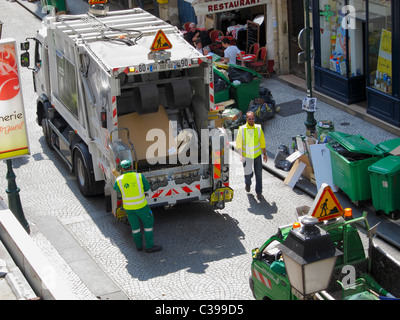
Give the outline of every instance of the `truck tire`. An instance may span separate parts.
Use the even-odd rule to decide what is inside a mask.
[[[53,150],[54,149],[51,142],[51,131],[50,126],[49,126],[47,117],[43,117],[41,121],[41,125],[42,129],[46,144],[49,148],[51,150]]]
[[[82,146],[82,144],[78,144],[74,151],[74,161],[73,163],[74,173],[77,180],[78,187],[83,196],[87,197],[96,195],[100,194],[104,192],[104,182],[102,181],[96,182],[94,175],[92,171],[89,167],[91,163],[91,157],[87,150],[85,146]]]

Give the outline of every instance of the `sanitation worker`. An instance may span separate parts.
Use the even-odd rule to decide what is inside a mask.
[[[254,123],[255,119],[255,114],[250,111],[246,113],[246,124],[239,127],[236,142],[236,148],[241,158],[244,167],[245,185],[245,191],[250,192],[251,181],[253,176],[253,168],[254,166],[255,180],[255,189],[258,201],[262,199],[262,158],[265,163],[268,159],[266,151],[266,147],[264,135],[261,125]]]
[[[142,250],[143,246],[143,242],[140,227],[140,222],[142,222],[144,229],[144,233],[146,248],[146,252],[149,253],[162,250],[162,247],[154,245],[153,240],[153,231],[154,219],[153,214],[147,203],[144,193],[150,189],[149,181],[141,174],[133,171],[131,160],[124,160],[120,163],[124,174],[118,177],[114,185],[115,190],[121,193],[123,202],[123,207],[127,214],[128,219],[132,229],[133,238],[138,251]]]

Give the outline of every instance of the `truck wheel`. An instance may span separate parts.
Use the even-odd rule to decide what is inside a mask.
[[[254,279],[253,281],[252,276],[249,276],[249,285],[254,298],[257,299],[254,291]]]
[[[48,123],[48,119],[45,117],[43,117],[41,123],[42,129],[45,140],[46,143],[50,150],[52,150],[54,149],[51,143],[51,131],[50,127]]]
[[[79,146],[75,149],[74,156],[74,162],[73,164],[74,168],[74,172],[80,192],[86,197],[102,194],[104,191],[104,181],[95,181],[94,175],[87,166],[87,164],[91,159],[90,155],[84,155],[84,150]],[[90,159],[86,159],[87,161],[84,159],[90,157]]]
[[[80,191],[85,197],[89,195],[90,195],[89,188],[90,182],[89,184],[90,179],[89,175],[90,175],[89,171],[85,164],[81,151],[78,147],[74,154],[74,171],[78,186]]]

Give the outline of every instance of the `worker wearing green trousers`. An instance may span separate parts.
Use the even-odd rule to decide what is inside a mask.
[[[114,185],[115,190],[121,193],[123,202],[123,206],[127,214],[128,219],[132,229],[133,238],[137,249],[142,250],[143,246],[143,242],[140,227],[142,222],[144,229],[144,233],[147,253],[163,250],[161,246],[155,246],[153,242],[153,231],[154,219],[153,214],[147,203],[145,196],[145,192],[149,190],[150,186],[148,181],[142,174],[132,171],[132,165],[130,160],[124,160],[120,163],[124,174],[118,177]]]

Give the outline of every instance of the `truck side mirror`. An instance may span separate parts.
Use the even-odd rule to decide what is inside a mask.
[[[28,51],[30,47],[30,42],[28,41],[24,42],[23,41],[20,45],[20,49],[23,51]]]
[[[30,63],[29,52],[25,52],[21,54],[20,57],[21,66],[24,67],[29,67]]]

